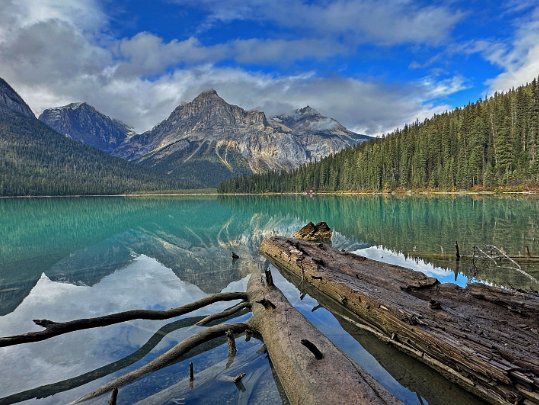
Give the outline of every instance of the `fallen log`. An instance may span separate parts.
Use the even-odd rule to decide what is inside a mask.
[[[261,278],[254,275],[250,278],[248,290],[250,297],[249,301],[253,303],[253,317],[248,323],[261,334],[276,373],[290,402],[294,404],[396,404],[400,402],[364,371],[338,349],[291,305],[277,287],[264,286]]]
[[[146,374],[167,366],[205,342],[226,336],[229,347],[229,366],[236,353],[234,336],[251,330],[262,336],[270,358],[287,396],[292,404],[363,403],[378,404],[401,404],[398,400],[363,370],[339,350],[295,309],[273,283],[270,270],[266,270],[265,277],[260,273],[252,275],[247,293],[221,293],[206,297],[193,303],[163,311],[143,310],[133,310],[92,318],[75,320],[61,323],[48,320],[34,321],[46,329],[41,332],[32,332],[22,335],[0,338],[4,345],[35,342],[62,334],[95,327],[105,326],[134,319],[164,319],[174,316],[178,316],[218,301],[241,299],[247,300],[221,312],[202,319],[198,325],[231,316],[245,308],[252,308],[253,316],[247,323],[220,324],[203,329],[180,342],[171,349],[141,367],[111,381],[73,402],[77,404],[113,391],[114,401],[118,388],[135,380]],[[236,376],[236,384],[241,385],[242,373]]]
[[[390,340],[392,338],[379,333],[346,307],[327,296],[311,284],[301,283],[301,278],[289,272],[283,272],[282,276],[291,283],[296,285],[300,289],[299,294],[305,298],[307,294],[333,315],[345,331],[355,340],[396,380],[403,386],[415,393],[428,403],[438,404],[442,399],[447,403],[452,403],[462,405],[478,405],[486,403],[475,395],[459,387],[425,364],[408,355],[395,347]],[[351,355],[350,348],[344,353]],[[446,396],[450,392],[450,397]]]
[[[415,271],[374,261],[321,244],[280,237],[273,237],[262,242],[260,250],[279,267],[293,273],[360,317],[378,337],[422,361],[467,390],[493,403],[539,403],[539,295],[512,290],[504,290],[479,284],[472,284],[465,289],[452,284],[439,284],[437,280]]]
[[[378,404],[397,404],[401,403],[369,375],[339,350],[292,306],[275,286],[264,285],[262,274],[253,274],[249,283],[247,296],[253,312],[252,318],[246,323],[217,325],[203,330],[179,343],[171,349],[147,364],[108,383],[74,402],[79,403],[107,393],[148,373],[164,367],[201,343],[217,337],[228,336],[229,354],[235,355],[235,344],[233,344],[233,334],[253,330],[262,336],[274,368],[291,404],[363,403]]]

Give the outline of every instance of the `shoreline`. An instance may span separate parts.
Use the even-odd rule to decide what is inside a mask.
[[[488,196],[505,195],[539,195],[539,191],[417,191],[395,192],[351,192],[353,191],[341,192],[320,192],[314,193],[286,192],[280,193],[276,192],[254,193],[218,193],[218,195],[227,196],[273,196],[282,195],[315,196],[372,196],[376,195],[389,196],[414,196],[421,195],[425,196],[438,195],[454,195],[458,196],[475,195],[484,195]]]
[[[407,196],[493,196],[511,195],[532,196],[539,195],[538,191],[414,191],[410,192],[330,192],[306,193],[292,192],[280,193],[276,192],[258,193],[219,193],[215,192],[209,193],[196,192],[184,193],[155,193],[147,194],[143,193],[127,194],[105,194],[73,195],[34,195],[12,196],[0,196],[0,199],[23,199],[40,198],[44,199],[65,198],[86,198],[109,197],[137,198],[154,197],[179,197],[183,196],[192,197],[202,197],[209,196],[213,197],[222,196],[303,196],[307,197],[324,196],[396,196],[400,197]]]

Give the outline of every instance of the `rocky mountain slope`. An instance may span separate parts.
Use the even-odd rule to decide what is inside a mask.
[[[214,89],[202,93],[191,102],[178,106],[169,117],[151,130],[139,135],[132,136],[112,153],[118,156],[157,168],[175,177],[197,183],[201,186],[216,186],[224,180],[237,175],[256,173],[272,170],[291,169],[310,161],[316,160],[349,146],[365,141],[368,137],[351,132],[334,120],[323,116],[310,107],[298,110],[291,114],[268,119],[262,111],[247,111],[237,106],[229,104],[219,96]]]
[[[106,152],[110,153],[115,149],[129,137],[136,133],[131,128],[119,120],[113,119],[99,112],[93,107],[85,103],[74,103],[61,107],[45,109],[38,119],[43,122],[56,131],[72,139]]]
[[[310,160],[317,160],[330,154],[336,153],[346,147],[372,139],[369,136],[358,134],[349,130],[333,118],[323,116],[316,110],[310,106],[306,106],[289,114],[284,114],[273,117],[272,121],[286,126],[297,136],[301,138],[301,142],[307,151]]]
[[[177,189],[185,185],[154,171],[115,157],[65,137],[38,120],[21,97],[4,81],[0,79],[0,196],[98,194],[118,194],[131,191]]]
[[[16,114],[24,116],[30,118],[36,118],[30,108],[11,86],[0,77],[0,114],[5,115],[9,114],[10,115]]]

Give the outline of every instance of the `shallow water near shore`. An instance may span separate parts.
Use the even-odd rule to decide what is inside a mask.
[[[539,263],[532,260],[518,261],[518,267],[506,260],[494,265],[478,258],[471,263],[475,245],[486,253],[486,245],[495,245],[511,256],[539,255],[539,198],[516,196],[422,196],[402,197],[380,196],[256,196],[212,197],[109,197],[0,200],[0,335],[5,336],[39,329],[31,320],[44,318],[58,321],[94,316],[135,308],[163,309],[192,301],[214,292],[244,290],[251,271],[264,265],[265,260],[257,251],[261,239],[273,235],[289,235],[309,221],[326,221],[334,230],[333,245],[371,258],[419,270],[444,282],[454,282],[462,286],[473,280],[494,285],[539,290]],[[137,321],[64,335],[42,342],[0,349],[0,404],[18,402],[67,403],[155,357],[198,329],[191,318],[222,310],[232,303],[219,303],[181,318],[162,321]],[[227,403],[283,403],[266,356],[256,351],[261,342],[238,337],[238,356],[230,369],[226,369],[226,346],[223,341],[120,389],[118,403],[131,403],[148,397],[148,403],[215,403],[216,397]],[[273,267],[277,284],[292,302],[314,325],[405,403],[473,403],[476,399],[439,377],[425,367],[353,328],[353,321],[331,314],[331,304],[317,300],[313,292],[301,299],[293,280],[287,280]],[[188,361],[193,361],[199,377],[199,390],[184,387]],[[238,366],[247,373],[243,392],[224,378],[236,370]],[[462,260],[455,261],[455,240],[459,245]],[[232,250],[241,257],[235,263],[230,259]]]

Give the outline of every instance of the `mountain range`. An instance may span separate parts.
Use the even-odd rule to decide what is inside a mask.
[[[239,175],[294,168],[370,139],[366,136],[348,130],[334,119],[323,116],[311,107],[307,107],[268,119],[264,113],[259,111],[247,111],[238,106],[229,104],[213,90],[203,92],[190,102],[181,104],[163,121],[150,130],[136,135],[129,126],[107,116],[85,103],[76,103],[46,110],[40,115],[39,119],[58,132],[68,137],[124,159],[152,168],[173,178],[195,187],[215,187],[223,181]]]
[[[215,90],[204,91],[191,102],[181,104],[163,121],[150,130],[139,134],[123,122],[105,115],[86,103],[73,103],[66,106],[47,109],[37,119],[28,105],[7,82],[0,78],[0,195],[27,195],[116,194],[128,192],[188,188],[216,187],[223,181],[239,175],[291,169],[334,153],[367,140],[369,137],[352,132],[333,119],[325,117],[309,106],[290,113],[269,118],[261,111],[247,111],[222,99]]]
[[[63,107],[46,109],[39,117],[39,120],[45,123],[59,133],[74,140],[85,144],[108,153],[112,153],[118,146],[131,136],[135,134],[134,130],[119,120],[113,119],[99,112],[94,108],[86,103],[73,103]]]
[[[38,120],[25,102],[7,82],[0,78],[0,196],[42,195],[115,194],[145,190],[166,190],[186,187],[185,183],[180,182],[169,176],[164,176],[151,168],[146,168],[111,155],[60,134]]]

